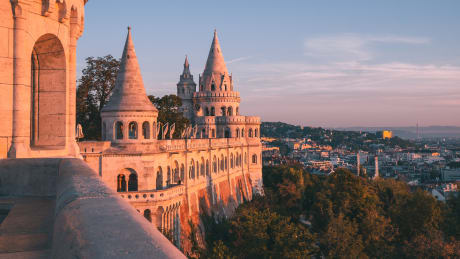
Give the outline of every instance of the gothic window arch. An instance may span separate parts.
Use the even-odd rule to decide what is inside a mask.
[[[240,130],[238,127],[236,130],[236,137],[239,138],[240,136]]]
[[[159,190],[163,189],[163,174],[161,166],[159,167],[158,168],[156,178],[156,189]]]
[[[257,164],[257,156],[258,155],[254,154],[252,156],[252,162],[253,164]]]
[[[137,122],[130,122],[129,125],[128,129],[129,131],[129,139],[137,139],[138,137],[138,131]]]
[[[193,158],[190,163],[189,174],[189,179],[195,179],[195,164]]]
[[[117,121],[115,127],[115,131],[116,139],[123,139],[123,122],[119,121]]]
[[[233,116],[233,108],[232,107],[228,107],[227,112],[228,116]]]
[[[215,91],[216,89],[215,90],[215,85],[213,82],[211,85],[211,91]]]
[[[207,106],[205,109],[205,116],[209,116],[210,114],[209,109]]]
[[[148,209],[144,210],[144,214],[143,212],[145,218],[150,222],[152,222],[151,213],[150,209]]]
[[[205,162],[203,157],[202,156],[201,160],[200,175],[203,176],[205,175]]]
[[[173,177],[173,181],[174,183],[178,183],[180,180],[180,178],[179,165],[177,161],[174,162]]]
[[[185,167],[183,163],[181,164],[180,173],[180,178],[181,184],[184,180],[185,176]]]
[[[254,132],[254,137],[256,137],[257,139],[258,135],[258,129],[255,129]]]
[[[167,183],[166,181],[167,186],[170,186],[172,184],[171,169],[169,165],[167,168]]]
[[[210,170],[209,160],[206,160],[206,176],[209,176],[210,174],[209,170]]]
[[[244,137],[245,137],[245,130],[243,127],[241,131],[241,136]]]
[[[211,132],[212,134],[212,138],[215,138],[216,137],[215,130],[216,129],[212,129]]]
[[[230,158],[230,168],[233,169],[234,167],[234,158],[233,153],[231,153]]]
[[[217,159],[215,155],[213,158],[213,163],[212,161],[213,167],[213,173],[216,173],[217,171]]]
[[[223,106],[221,108],[221,116],[226,116],[226,108],[227,107]]]
[[[236,107],[236,115],[239,115],[239,107]]]
[[[220,170],[223,171],[224,171],[224,159],[223,155],[221,155],[220,164]]]
[[[143,138],[145,139],[149,139],[150,137],[150,126],[149,122],[145,121],[144,123],[143,121],[142,128]]]
[[[215,107],[211,107],[211,116],[215,116]]]
[[[128,185],[128,191],[138,191],[138,177],[136,173],[135,172],[131,172],[129,176]]]
[[[250,128],[248,133],[248,137],[252,138],[253,136],[253,130],[254,129]]]

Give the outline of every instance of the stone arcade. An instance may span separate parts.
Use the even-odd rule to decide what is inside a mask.
[[[118,193],[158,228],[171,233],[177,244],[187,230],[189,219],[197,220],[200,210],[209,209],[228,216],[236,206],[245,199],[251,199],[254,193],[260,193],[262,185],[261,172],[261,145],[259,137],[260,118],[256,117],[241,116],[239,109],[239,93],[234,90],[233,81],[227,70],[217,36],[215,32],[205,69],[199,81],[200,85],[198,92],[191,74],[187,57],[177,88],[177,94],[183,101],[182,111],[189,120],[196,125],[195,132],[182,139],[171,139],[166,137],[165,126],[157,123],[158,111],[147,98],[133,42],[130,27],[128,33],[113,94],[101,113],[103,142],[79,142],[84,160],[98,173],[106,184]]]

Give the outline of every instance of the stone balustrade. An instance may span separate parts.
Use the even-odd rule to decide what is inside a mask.
[[[201,91],[199,92],[194,92],[193,95],[194,98],[207,97],[229,97],[240,98],[239,92],[235,91]]]
[[[139,202],[158,201],[171,200],[185,193],[185,189],[184,185],[178,185],[172,187],[166,188],[162,190],[143,191],[131,192],[125,192],[119,193],[120,197],[130,202]]]

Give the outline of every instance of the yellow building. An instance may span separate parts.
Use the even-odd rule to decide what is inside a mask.
[[[385,139],[391,139],[392,137],[392,131],[388,130],[384,130],[382,133],[382,138]]]

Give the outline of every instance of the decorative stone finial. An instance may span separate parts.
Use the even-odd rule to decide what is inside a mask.
[[[131,30],[131,26],[129,26],[127,28],[129,32]]]

